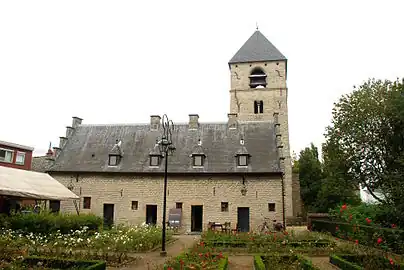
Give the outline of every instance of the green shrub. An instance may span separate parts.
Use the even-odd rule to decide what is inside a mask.
[[[316,231],[325,232],[329,232],[334,236],[340,238],[352,241],[356,241],[361,244],[367,246],[376,247],[392,251],[400,254],[404,253],[404,230],[381,228],[373,226],[358,225],[350,223],[318,220],[312,220],[312,230]],[[379,244],[378,242],[379,237],[383,241]]]
[[[28,233],[40,233],[44,234],[55,233],[59,231],[63,234],[65,234],[87,227],[89,232],[98,231],[103,222],[102,218],[92,214],[63,214],[61,213],[57,214],[46,212],[42,212],[38,214],[33,213],[23,214],[17,214],[9,216],[3,216],[2,218],[1,225],[6,229],[10,229],[14,231],[20,231]]]
[[[94,270],[106,270],[106,263],[102,261],[84,261],[80,260],[60,259],[56,258],[38,257],[32,256],[25,258],[22,262],[22,266],[28,267],[37,266],[39,263],[43,267],[55,269],[73,269]]]
[[[266,270],[266,268],[261,256],[259,255],[255,255],[254,258],[254,266],[256,270]]]
[[[350,255],[338,254],[334,254],[330,256],[330,263],[335,265],[342,269],[352,270],[367,269],[402,269],[404,266],[404,264],[397,263],[393,261],[381,256],[371,255],[356,255],[348,254]]]

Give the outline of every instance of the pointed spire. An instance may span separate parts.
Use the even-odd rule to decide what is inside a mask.
[[[257,26],[257,30],[253,34],[244,44],[233,57],[229,62],[229,64],[239,63],[254,62],[269,61],[286,60],[286,57],[265,37],[258,29],[258,23]]]

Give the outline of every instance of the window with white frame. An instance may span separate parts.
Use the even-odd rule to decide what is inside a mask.
[[[13,160],[13,152],[12,150],[0,148],[0,162],[6,162],[11,163]]]
[[[23,152],[17,152],[16,161],[15,163],[20,165],[24,165],[25,161],[25,154],[27,153]]]

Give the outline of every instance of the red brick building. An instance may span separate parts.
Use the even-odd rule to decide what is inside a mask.
[[[0,141],[0,166],[10,167],[18,169],[31,170],[32,161],[32,157],[34,148],[32,147],[21,145],[15,143]]]

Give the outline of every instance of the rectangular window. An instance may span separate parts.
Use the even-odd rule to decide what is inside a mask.
[[[132,201],[131,209],[134,210],[138,210],[138,201]]]
[[[262,99],[259,103],[260,107],[259,105],[259,112],[262,113],[263,113],[263,103]]]
[[[157,156],[150,156],[150,166],[159,166],[159,157]]]
[[[247,166],[248,164],[248,159],[247,155],[239,155],[238,158],[238,166]]]
[[[114,155],[110,155],[109,158],[109,166],[117,166],[119,161],[118,157],[120,156]]]
[[[0,149],[0,162],[6,162],[11,163],[13,160],[13,155],[14,151],[6,149]]]
[[[84,197],[83,200],[83,209],[91,209],[91,197]]]
[[[24,165],[25,161],[25,154],[27,153],[23,152],[17,152],[16,160],[16,164]]]
[[[275,212],[275,203],[268,203],[268,211],[271,212]]]
[[[193,166],[203,166],[203,156],[201,155],[195,155],[193,158]]]
[[[181,202],[176,202],[176,208],[178,209],[182,209],[183,205],[183,203]]]
[[[221,211],[224,212],[228,212],[229,210],[229,206],[228,202],[221,202]]]

